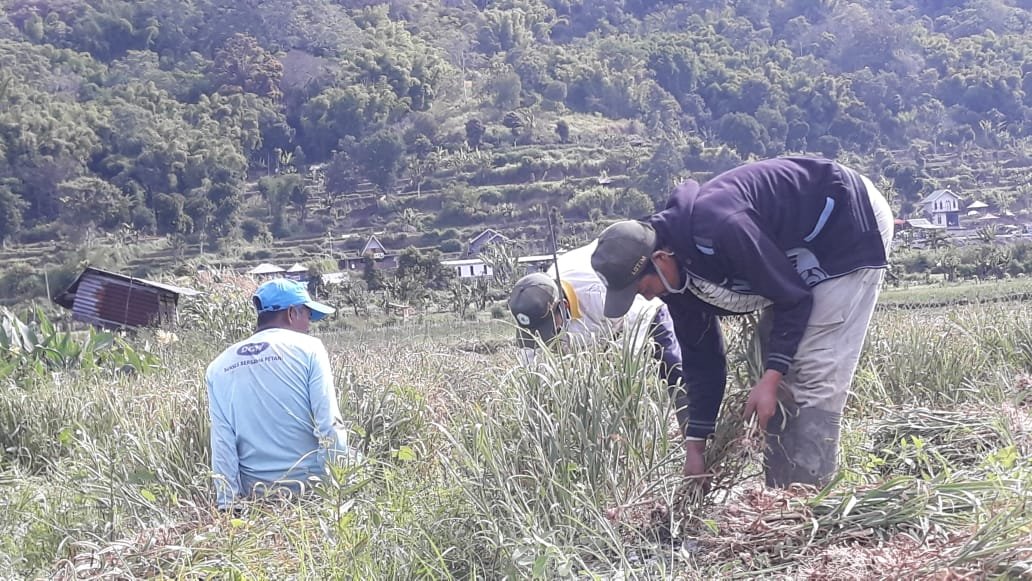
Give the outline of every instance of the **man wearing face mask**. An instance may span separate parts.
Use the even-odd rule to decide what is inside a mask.
[[[783,487],[793,483],[823,485],[836,470],[841,416],[887,264],[893,224],[890,207],[869,179],[833,161],[807,158],[779,158],[747,164],[726,172],[701,185],[689,181],[675,189],[665,209],[643,222],[627,221],[611,225],[600,237],[591,263],[607,287],[605,315],[618,317],[639,294],[646,298],[660,297],[669,306],[679,344],[695,351],[683,357],[685,383],[689,386],[689,411],[693,422],[714,423],[725,388],[726,368],[723,342],[717,316],[761,310],[761,342],[765,348],[765,372],[749,394],[745,415],[755,414],[768,435],[764,462],[767,485]]]
[[[654,356],[661,361],[659,373],[670,389],[681,430],[690,431],[686,394],[681,382],[681,348],[673,331],[673,325],[666,305],[658,299],[648,300],[640,296],[634,297],[625,312],[618,317],[608,318],[604,315],[606,289],[591,266],[591,257],[596,247],[596,241],[557,257],[559,275],[557,283],[555,265],[547,271],[527,275],[516,282],[510,295],[508,305],[519,327],[517,339],[525,362],[531,362],[540,344],[556,348],[560,344],[571,350],[589,349],[623,333],[633,334],[630,339],[636,346],[647,340],[652,343]],[[685,464],[685,474],[703,473],[702,456],[690,455],[691,465]]]

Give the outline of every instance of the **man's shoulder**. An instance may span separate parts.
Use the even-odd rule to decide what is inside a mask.
[[[313,336],[284,329],[268,329],[253,334],[247,338],[237,342],[227,348],[209,364],[206,370],[206,378],[209,378],[243,359],[251,359],[261,357],[265,354],[275,353],[281,356],[287,353],[306,355],[316,355],[327,352],[321,340]]]
[[[264,333],[254,335],[247,341],[254,342],[261,344],[266,343],[278,350],[283,351],[316,352],[325,348],[321,340],[311,335],[286,329],[270,329]]]
[[[558,257],[560,279],[567,281],[577,289],[585,289],[601,282],[591,264],[591,257],[598,243],[593,242],[587,245],[574,249]],[[548,268],[548,273],[554,276],[555,268]]]

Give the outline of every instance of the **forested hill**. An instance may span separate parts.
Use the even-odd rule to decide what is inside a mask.
[[[400,226],[429,240],[464,241],[463,227],[528,224],[554,204],[572,221],[645,214],[685,172],[713,172],[752,157],[801,152],[838,157],[865,168],[893,190],[904,210],[935,187],[952,186],[1019,210],[1032,203],[1028,158],[1032,149],[1032,7],[1028,0],[441,0],[136,0],[0,0],[0,239],[25,243],[131,226],[138,232],[218,245],[228,240],[276,237]]]

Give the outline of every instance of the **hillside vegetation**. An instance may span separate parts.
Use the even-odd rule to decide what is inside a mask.
[[[566,221],[564,235],[571,243],[591,236],[605,220],[649,213],[677,180],[689,175],[701,178],[754,157],[799,153],[837,157],[866,171],[890,191],[905,214],[921,196],[941,186],[1018,211],[1032,207],[1032,13],[1018,0],[758,0],[753,2],[609,0],[415,0],[137,1],[1,0],[0,5],[0,241],[23,248],[3,257],[7,266],[30,263],[34,253],[57,267],[98,260],[146,274],[168,269],[189,254],[215,253],[229,266],[355,251],[369,233],[380,233],[388,247],[437,247],[454,252],[487,226],[538,246],[549,207],[558,207]],[[121,241],[124,256],[87,256],[83,246],[110,246]]]

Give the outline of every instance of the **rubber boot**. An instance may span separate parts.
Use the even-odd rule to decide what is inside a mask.
[[[768,423],[764,461],[766,484],[771,487],[784,488],[794,483],[806,484],[821,487],[828,483],[836,471],[841,425],[841,413],[831,412],[809,407],[799,407],[783,403]]]

